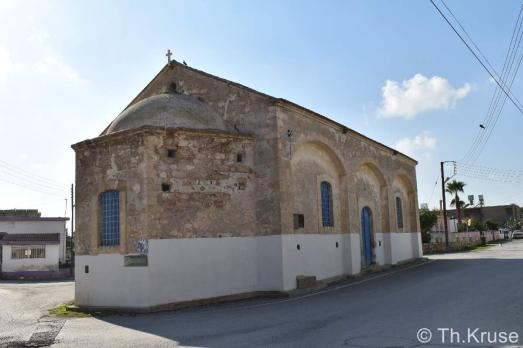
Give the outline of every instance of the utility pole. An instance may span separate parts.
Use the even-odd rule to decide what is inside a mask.
[[[446,249],[448,252],[449,248],[449,235],[448,231],[447,214],[446,203],[445,190],[445,186],[446,180],[445,182],[444,167],[444,163],[446,163],[442,161],[441,163],[440,161],[441,173],[442,192],[443,210],[444,229],[445,233],[445,241]]]
[[[71,263],[73,274],[74,274],[75,257],[75,253],[74,248],[75,248],[74,237],[74,210],[75,206],[74,199],[74,184],[71,184]]]

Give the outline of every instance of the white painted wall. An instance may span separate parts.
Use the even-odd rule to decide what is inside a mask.
[[[343,256],[343,246],[349,244],[349,238],[348,234],[293,234],[282,236],[283,264],[283,290],[290,290],[296,288],[296,277],[301,275],[310,276],[316,276],[317,279],[325,279],[346,274],[349,268]],[[300,250],[296,249],[298,244],[300,245]],[[336,242],[338,242],[338,248],[336,248]]]
[[[386,233],[377,233],[379,232],[375,233],[375,246],[374,250],[376,259],[375,261],[377,265],[385,265],[386,262],[385,257],[385,249],[389,249],[390,251],[390,244],[386,243],[385,242],[385,238],[389,239],[388,238],[390,234]]]
[[[421,246],[421,237],[419,232],[408,233],[404,232],[402,233],[396,233],[394,231],[391,235],[391,248],[392,264],[416,258],[422,257]]]
[[[238,237],[149,240],[148,267],[124,267],[124,256],[117,254],[102,254],[94,256],[82,255],[76,257],[76,303],[80,305],[132,307],[146,307],[163,304],[263,290],[267,291],[282,289],[281,250],[281,236],[265,236],[263,237]],[[89,265],[89,273],[85,273],[85,265]]]
[[[60,262],[65,262],[66,249],[65,245],[66,241],[65,236],[66,232],[65,225],[66,221],[47,221],[0,221],[0,232],[5,232],[9,234],[29,234],[34,233],[38,234],[53,233],[59,233],[60,235],[59,258]]]
[[[148,308],[157,305],[257,291],[286,291],[296,288],[296,277],[300,275],[316,276],[320,280],[360,272],[361,250],[359,234],[349,233],[345,234],[294,234],[269,236],[149,240],[148,267],[124,267],[124,256],[119,254],[81,255],[76,257],[76,303],[81,306]],[[386,263],[386,240],[390,235],[393,263],[414,258],[413,238],[410,233],[379,234],[383,241],[379,253],[379,263]],[[85,273],[85,265],[89,266],[89,273]]]
[[[75,259],[75,304],[80,305],[122,307],[146,307],[150,305],[149,295],[150,283],[150,269],[147,267],[123,267],[124,263],[123,255],[117,254],[101,254],[94,256],[77,256]],[[89,273],[84,273],[86,264],[89,268]]]
[[[162,303],[176,302],[255,291],[258,287],[257,280],[258,262],[257,253],[257,238],[253,237],[237,238],[230,237],[226,238],[208,238],[167,240],[150,240],[149,260],[152,278],[151,285],[155,290],[151,302]]]
[[[350,270],[349,274],[355,275],[361,272],[361,255],[362,257],[361,248],[361,239],[360,234],[354,233],[349,233],[350,253]]]
[[[29,259],[11,259],[11,245],[2,245],[2,272],[13,272],[36,271],[58,271],[59,245],[46,245],[45,258]]]

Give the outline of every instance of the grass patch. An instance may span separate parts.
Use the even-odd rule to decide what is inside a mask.
[[[50,315],[61,317],[76,318],[81,318],[90,317],[92,316],[88,313],[83,312],[69,309],[68,306],[74,305],[74,301],[72,301],[67,303],[59,305],[58,307],[51,309],[48,311]]]

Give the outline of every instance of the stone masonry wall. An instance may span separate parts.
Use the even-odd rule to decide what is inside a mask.
[[[209,105],[222,115],[224,123],[230,131],[235,132],[255,134],[257,139],[252,162],[253,168],[256,173],[257,183],[255,189],[254,200],[257,223],[256,227],[257,233],[263,235],[280,233],[280,208],[278,199],[279,193],[278,180],[276,168],[278,163],[276,123],[276,107],[274,103],[274,98],[254,91],[248,88],[222,79],[177,63],[173,62],[171,66],[166,66],[150,84],[132,101],[130,105],[150,96],[162,93],[166,91],[195,96]]]
[[[280,162],[279,166],[282,191],[281,199],[282,211],[282,233],[360,233],[360,212],[365,205],[372,209],[374,224],[374,232],[419,232],[415,161],[407,157],[337,124],[317,116],[311,112],[286,101],[281,101],[278,110],[278,147]],[[319,197],[319,189],[320,181],[325,179],[333,185],[334,197],[340,197],[335,209],[334,227],[322,227],[320,221],[321,204]],[[395,202],[396,195],[402,198],[404,228],[397,228]],[[305,213],[306,228],[298,230],[293,229],[293,213]],[[297,180],[308,181],[309,185],[290,185]],[[290,140],[287,135],[289,130],[293,132]],[[305,206],[309,207],[304,211],[296,211]],[[306,167],[315,169],[305,173]],[[308,219],[314,223],[307,224]],[[302,177],[309,176],[308,180]]]
[[[74,145],[77,157],[76,198],[76,251],[78,255],[106,252],[133,253],[137,239],[212,237],[255,234],[256,218],[254,203],[255,181],[252,167],[255,138],[251,135],[206,131],[159,129],[144,128],[116,133]],[[120,191],[120,247],[100,247],[99,209],[99,198],[101,193],[113,189]],[[170,150],[173,157],[167,156]]]

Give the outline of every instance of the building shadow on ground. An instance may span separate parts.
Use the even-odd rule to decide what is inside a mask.
[[[368,344],[385,344],[395,337],[404,343],[398,342],[396,346],[410,346],[419,345],[415,335],[417,329],[421,327],[433,328],[448,327],[464,330],[469,327],[479,327],[490,330],[520,330],[523,337],[521,325],[523,306],[523,259],[476,258],[470,259],[435,260],[418,267],[409,268],[348,284],[339,284],[312,295],[287,299],[242,301],[238,303],[215,305],[175,311],[133,315],[127,314],[96,317],[100,321],[164,338],[176,342],[181,345],[205,347],[276,346],[343,346],[359,337],[367,337]]]

